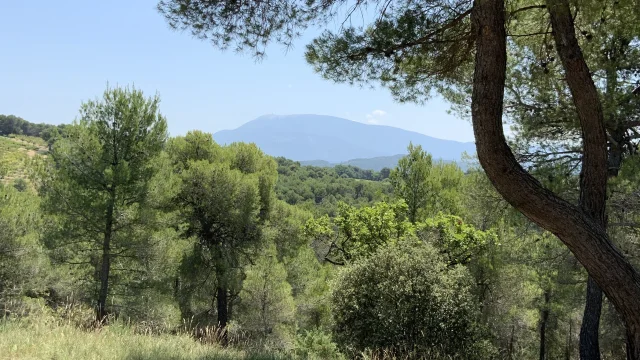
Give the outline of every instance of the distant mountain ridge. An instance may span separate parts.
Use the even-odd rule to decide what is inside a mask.
[[[331,163],[323,160],[299,161],[301,165],[305,166],[328,167],[333,167],[337,165],[350,165],[366,170],[380,171],[384,168],[392,169],[396,167],[399,160],[407,154],[399,154],[391,156],[378,157],[363,159],[354,159],[339,163]],[[446,163],[456,163],[462,171],[467,171],[469,167],[468,163],[459,161],[447,160],[442,160]]]
[[[214,134],[214,139],[221,144],[228,144],[239,141],[256,143],[266,153],[273,156],[282,156],[297,161],[306,162],[322,160],[330,163],[356,162],[351,165],[362,167],[356,163],[373,158],[395,158],[394,165],[401,154],[405,154],[409,143],[420,145],[436,159],[448,161],[459,161],[463,152],[475,153],[475,143],[439,139],[415,132],[389,126],[363,124],[345,119],[331,116],[303,114],[305,115],[264,115],[233,130],[223,130]]]
[[[369,158],[353,159],[338,163],[333,163],[323,160],[300,161],[301,165],[306,166],[304,165],[323,167],[332,167],[338,165],[349,165],[364,169],[378,171],[385,167],[391,169],[395,167],[397,163],[405,154],[398,154],[396,155],[379,157]]]

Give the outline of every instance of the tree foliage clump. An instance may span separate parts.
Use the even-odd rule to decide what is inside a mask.
[[[295,305],[291,286],[287,281],[287,273],[283,264],[278,261],[275,246],[271,244],[264,249],[261,257],[252,265],[247,267],[246,274],[240,294],[239,314],[238,319],[242,331],[247,333],[249,340],[255,343],[261,341],[261,346],[270,349],[292,349],[295,335]]]
[[[339,203],[335,218],[324,216],[308,220],[304,227],[305,235],[311,239],[312,245],[321,258],[333,264],[345,265],[359,258],[368,256],[376,251],[380,247],[388,243],[399,241],[412,232],[413,228],[406,218],[407,206],[402,200],[393,203],[379,202],[372,205],[358,208],[344,203]]]
[[[56,219],[57,226],[51,227],[47,242],[56,261],[68,264],[77,271],[78,279],[88,285],[84,292],[94,303],[98,321],[103,321],[107,314],[116,310],[108,308],[108,298],[114,294],[114,285],[122,285],[131,280],[126,274],[144,274],[143,265],[150,245],[155,216],[153,209],[148,206],[151,180],[157,172],[154,160],[160,155],[167,137],[166,119],[159,112],[159,97],[145,98],[142,92],[136,89],[114,88],[105,91],[102,99],[87,102],[82,105],[79,121],[68,127],[65,137],[56,142],[44,172],[40,190],[45,211]],[[119,294],[134,295],[121,288]]]
[[[13,307],[9,304],[13,301],[18,300],[29,292],[33,293],[43,291],[50,274],[46,273],[49,269],[49,262],[45,252],[39,240],[41,231],[42,219],[39,207],[41,201],[32,192],[20,192],[12,187],[0,185],[0,309],[7,311]]]
[[[408,208],[407,212],[409,220],[413,224],[428,216],[433,216],[440,212],[451,214],[458,214],[461,210],[460,196],[457,190],[462,182],[463,174],[458,165],[439,162],[434,163],[431,156],[419,145],[408,144],[408,154],[399,160],[396,168],[391,171],[390,178],[396,196],[404,200]]]
[[[277,158],[279,175],[276,187],[276,194],[278,198],[292,205],[299,205],[315,213],[335,215],[335,209],[338,202],[344,202],[354,205],[364,205],[379,201],[392,194],[393,190],[389,182],[382,179],[382,172],[369,175],[368,171],[349,166],[337,166],[333,168],[328,167],[302,166],[298,163],[284,158]],[[388,177],[386,170],[384,175]]]
[[[67,125],[62,124],[57,126],[43,123],[38,124],[32,123],[15,115],[0,115],[0,135],[4,136],[13,135],[23,135],[41,138],[48,142],[53,137],[59,134]]]
[[[182,261],[179,289],[179,299],[184,319],[203,312],[206,316],[214,299],[217,325],[224,330],[229,320],[233,302],[240,290],[243,266],[252,259],[257,246],[262,238],[262,227],[272,208],[275,179],[277,175],[275,162],[264,154],[253,144],[236,143],[226,147],[217,146],[210,134],[194,131],[185,136],[172,139],[168,146],[168,155],[172,161],[173,170],[169,177],[176,185],[168,201],[178,213],[183,230],[183,237],[191,242],[191,248]]]
[[[435,354],[466,358],[474,357],[477,343],[481,340],[476,322],[479,312],[478,305],[472,294],[473,282],[467,270],[461,266],[448,267],[431,245],[408,240],[395,245],[385,245],[369,257],[363,258],[343,270],[337,277],[331,297],[334,317],[333,332],[335,340],[348,353],[357,354],[367,350],[388,350],[394,354],[419,357],[423,354]]]

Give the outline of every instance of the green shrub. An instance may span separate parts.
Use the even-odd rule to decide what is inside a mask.
[[[19,178],[13,181],[13,187],[20,192],[23,192],[27,190],[28,186],[27,182],[23,178]]]
[[[295,352],[296,357],[302,359],[314,360],[345,359],[345,358],[339,351],[338,347],[332,340],[330,335],[318,330],[314,330],[310,331],[307,331],[303,334],[299,334],[296,339]]]
[[[284,265],[277,260],[277,252],[274,244],[270,244],[262,250],[263,256],[257,259],[255,263],[247,268],[246,275],[240,295],[241,300],[239,305],[238,320],[242,330],[249,336],[249,340],[254,344],[266,349],[281,350],[287,350],[292,348],[295,331],[295,305],[290,284],[286,282],[287,274]]]
[[[334,339],[345,352],[355,355],[370,350],[390,353],[401,358],[411,358],[420,357],[424,354],[438,354],[442,356],[469,358],[478,358],[476,343],[481,340],[476,321],[478,314],[478,303],[472,294],[473,281],[467,270],[461,266],[447,267],[434,248],[426,244],[405,240],[396,245],[385,245],[371,256],[358,261],[341,272],[334,283],[331,297],[334,318],[333,329]]]

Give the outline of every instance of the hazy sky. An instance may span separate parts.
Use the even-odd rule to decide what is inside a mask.
[[[210,132],[235,128],[261,115],[311,113],[337,116],[356,121],[394,126],[445,139],[473,141],[470,123],[447,114],[448,104],[435,98],[424,107],[395,103],[385,89],[368,90],[333,83],[320,78],[303,59],[304,46],[318,32],[308,32],[287,55],[280,45],[271,46],[265,59],[258,64],[249,56],[220,51],[188,34],[171,31],[155,8],[156,0],[120,0],[98,1],[76,0],[21,0],[17,1],[0,1],[0,114],[13,114],[34,122],[60,123],[71,122],[76,116],[81,102],[101,95],[107,84],[116,85],[134,84],[148,94],[159,93],[162,99],[161,110],[168,118],[170,132],[175,136],[192,129],[199,129]]]

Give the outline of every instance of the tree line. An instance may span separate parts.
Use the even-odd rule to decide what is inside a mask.
[[[65,124],[57,125],[58,126],[42,123],[38,124],[32,123],[17,116],[13,115],[0,115],[0,136],[17,135],[22,135],[39,137],[47,141],[56,135],[59,131],[63,131]]]

